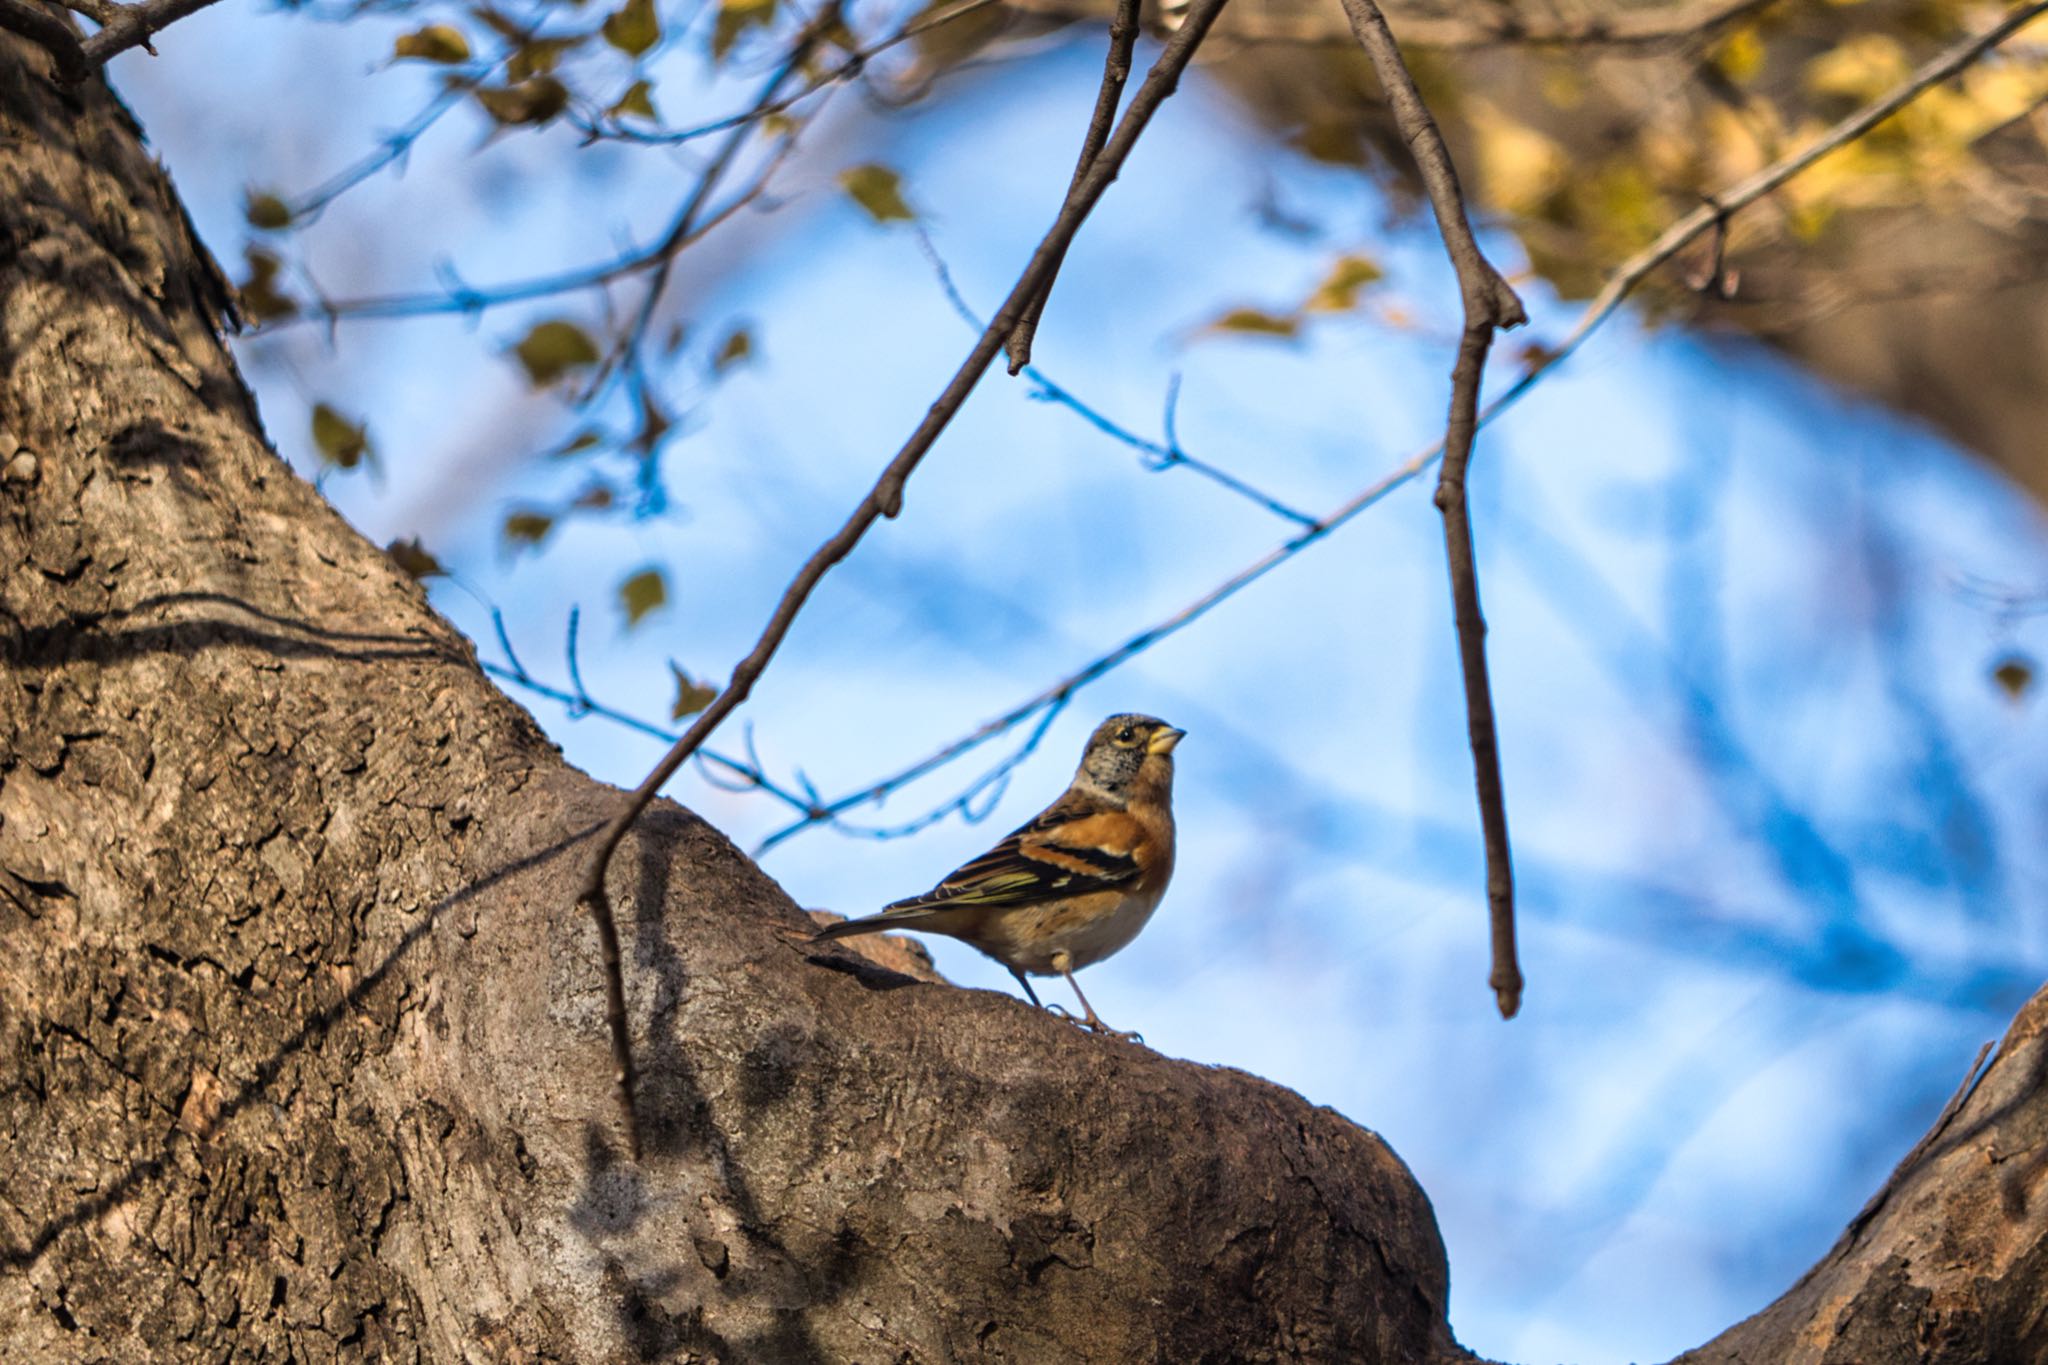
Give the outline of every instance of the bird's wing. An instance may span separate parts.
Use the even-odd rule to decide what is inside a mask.
[[[1124,887],[1138,878],[1143,869],[1137,849],[1145,833],[1134,817],[1117,810],[1100,810],[1070,795],[943,880],[930,892],[889,905],[888,912],[944,905],[1019,906]]]

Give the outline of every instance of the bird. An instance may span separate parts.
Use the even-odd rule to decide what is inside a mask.
[[[892,903],[876,914],[834,924],[814,934],[814,943],[894,929],[941,933],[964,941],[1007,967],[1034,1006],[1042,1005],[1026,974],[1065,977],[1085,1013],[1079,1023],[1092,1031],[1135,1040],[1138,1035],[1111,1029],[1094,1010],[1072,974],[1121,950],[1137,936],[1158,906],[1173,871],[1175,839],[1171,800],[1175,748],[1186,732],[1149,715],[1111,715],[1093,731],[1069,789],[1038,815],[924,893]]]

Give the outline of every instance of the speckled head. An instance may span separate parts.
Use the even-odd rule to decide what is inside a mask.
[[[1076,783],[1121,804],[1150,763],[1151,775],[1170,783],[1173,750],[1185,732],[1157,718],[1136,714],[1119,714],[1106,719],[1091,736],[1077,774]]]

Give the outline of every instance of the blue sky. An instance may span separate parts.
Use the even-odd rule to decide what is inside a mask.
[[[1997,659],[2043,649],[2039,616],[1989,608],[1981,585],[2048,585],[2048,535],[2037,507],[1929,434],[1826,390],[1749,345],[1647,330],[1624,316],[1482,438],[1472,491],[1524,918],[1525,1014],[1503,1025],[1487,993],[1482,871],[1438,523],[1425,486],[1412,485],[1079,695],[980,825],[952,819],[896,842],[807,832],[764,862],[801,903],[855,914],[927,886],[1061,790],[1089,727],[1110,711],[1149,710],[1184,727],[1177,803],[1184,840],[1174,888],[1143,938],[1084,982],[1101,1012],[1166,1054],[1265,1074],[1387,1136],[1431,1194],[1451,1252],[1454,1327],[1487,1356],[1594,1364],[1667,1357],[1764,1305],[1820,1255],[2048,968],[2041,824],[2048,794],[2038,699],[2009,700],[1988,678]],[[774,197],[683,257],[669,311],[702,344],[746,322],[760,354],[719,388],[699,392],[661,467],[666,511],[566,525],[539,554],[508,555],[498,529],[509,509],[575,492],[587,474],[537,454],[576,427],[557,401],[532,395],[501,352],[543,316],[598,317],[591,299],[457,318],[297,329],[241,347],[279,450],[315,474],[306,413],[322,399],[369,420],[380,471],[325,476],[326,491],[373,540],[413,534],[497,604],[528,666],[558,683],[572,608],[584,680],[609,705],[665,717],[671,660],[718,680],[746,650],[791,572],[864,492],[972,342],[908,230],[871,225],[834,187],[838,170],[870,159],[894,166],[971,306],[995,305],[1059,202],[1100,60],[1090,33],[959,79],[906,114],[841,95],[776,181]],[[1039,337],[1043,370],[1106,414],[1154,438],[1175,374],[1184,446],[1300,508],[1324,512],[1441,434],[1456,292],[1426,226],[1393,217],[1361,181],[1276,148],[1199,72],[1163,115],[1076,245]],[[836,795],[917,759],[1151,624],[1288,537],[1290,524],[1182,469],[1158,472],[1063,408],[998,375],[986,381],[911,484],[906,505],[824,584],[741,716],[717,740]],[[442,261],[476,284],[603,258],[665,221],[701,154],[580,149],[565,130],[495,139],[465,110],[303,232],[304,260],[334,295],[432,287]],[[377,69],[396,27],[378,20],[339,27],[223,4],[117,62],[114,74],[223,259],[239,256],[246,187],[304,188],[358,157],[431,95],[425,72]],[[1227,307],[1290,305],[1351,249],[1387,268],[1375,306],[1288,343],[1194,335]],[[662,746],[524,697],[579,767],[630,785]],[[684,775],[670,790],[748,847],[778,826],[780,809]],[[693,96],[694,57],[665,54],[657,97],[672,121],[733,108],[754,73]],[[619,580],[648,563],[669,574],[671,605],[628,632],[613,599]],[[903,820],[956,793],[1000,748],[936,775],[863,819]],[[965,987],[1013,990],[1001,968],[940,940],[940,966]],[[1530,283],[1531,341],[1556,340],[1576,313]],[[446,585],[434,601],[496,657],[486,613]],[[1306,237],[1261,225],[1264,200],[1316,226]]]

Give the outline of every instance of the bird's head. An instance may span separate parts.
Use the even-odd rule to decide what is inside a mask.
[[[1170,782],[1172,767],[1171,753],[1185,732],[1156,718],[1137,714],[1119,714],[1106,719],[1094,732],[1087,745],[1076,780],[1113,799],[1125,799],[1142,776],[1161,783]]]

